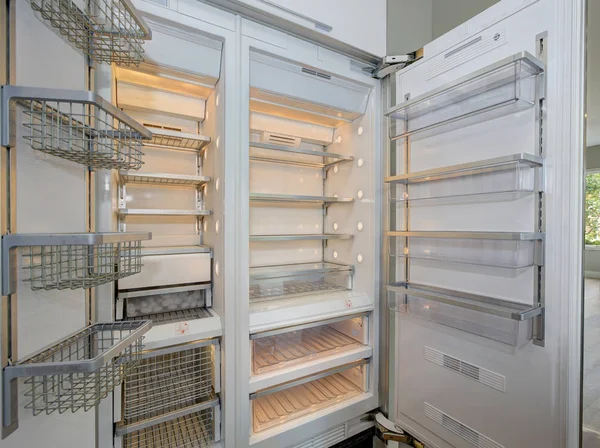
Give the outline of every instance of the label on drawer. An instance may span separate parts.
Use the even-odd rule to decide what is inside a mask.
[[[189,326],[187,322],[182,322],[175,325],[175,334],[179,336],[181,335],[185,335],[189,333]]]

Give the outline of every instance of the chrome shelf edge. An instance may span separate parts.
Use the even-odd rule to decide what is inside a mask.
[[[543,314],[544,308],[540,306],[530,306],[518,303],[500,299],[452,290],[407,282],[401,282],[385,286],[388,291],[399,292],[430,300],[492,315],[518,321],[523,321],[528,320]],[[502,307],[507,310],[498,309]]]
[[[384,235],[388,236],[426,238],[437,238],[460,239],[472,239],[495,240],[522,241],[545,241],[545,234],[536,232],[506,232],[462,231],[386,231]]]
[[[339,161],[351,161],[355,159],[351,156],[334,153],[330,153],[325,151],[315,151],[308,149],[297,148],[275,145],[265,143],[257,142],[250,142],[249,147],[251,148],[264,149],[284,152],[307,155],[311,156],[327,158],[332,159],[339,159]]]
[[[304,234],[296,235],[290,234],[292,235],[250,235],[249,240],[251,242],[264,242],[287,241],[312,240],[330,240],[334,239],[345,240],[353,239],[353,235],[349,234]]]
[[[207,176],[183,175],[164,173],[146,173],[126,171],[120,171],[119,174],[125,183],[148,184],[161,185],[168,186],[173,185],[178,186],[187,184],[190,185],[202,185],[211,181],[211,178]],[[181,184],[160,182],[162,180],[182,181]],[[155,179],[156,181],[150,181],[144,180],[142,178]]]
[[[318,196],[292,195],[280,194],[258,193],[250,193],[249,198],[250,201],[259,202],[289,202],[312,203],[322,203],[326,204],[331,203],[349,203],[354,202],[354,198],[345,197],[341,198],[336,197]]]
[[[387,183],[408,185],[412,183],[421,183],[448,178],[445,176],[456,175],[453,177],[458,177],[465,175],[479,174],[498,171],[506,167],[506,165],[516,162],[522,162],[535,167],[544,167],[544,159],[538,156],[526,153],[518,153],[512,155],[456,165],[410,173],[386,177],[385,182]]]
[[[285,271],[286,268],[297,266],[293,264],[289,265],[273,265],[250,268],[250,280],[261,280],[290,277],[303,276],[314,274],[350,271],[352,274],[354,270],[354,265],[348,265],[339,263],[327,262],[323,262],[329,264],[334,265],[334,267],[326,267],[314,269],[308,269],[296,271]],[[252,274],[253,269],[257,270],[263,268],[277,268],[278,266],[282,269],[280,272],[269,274]],[[311,264],[310,262],[305,264]]]
[[[212,249],[207,246],[202,246],[184,246],[162,247],[142,247],[141,251],[141,255],[144,256],[170,255],[175,254],[183,254],[206,253],[211,253]]]
[[[119,209],[117,214],[124,216],[135,216],[133,215],[142,216],[207,216],[212,214],[212,212],[207,210],[184,210],[150,209]]]

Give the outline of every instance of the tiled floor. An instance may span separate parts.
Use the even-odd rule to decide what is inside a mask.
[[[585,306],[584,341],[584,373],[583,396],[583,425],[584,431],[583,448],[600,448],[600,279],[593,279],[585,278]]]

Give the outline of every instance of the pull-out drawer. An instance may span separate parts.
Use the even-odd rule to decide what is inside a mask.
[[[219,400],[217,394],[220,390],[220,345],[218,339],[208,339],[188,344],[147,351],[143,355],[140,363],[125,376],[122,388],[122,421],[116,426],[116,436],[123,436],[123,446],[153,446],[154,437],[164,437],[168,441],[171,433],[186,432],[185,437],[196,438],[199,444],[190,446],[202,446],[208,436],[212,441],[218,433],[213,426],[219,410]],[[177,444],[160,446],[182,446]]]
[[[250,338],[251,362],[251,371],[250,390],[253,392],[296,379],[351,362],[370,357],[372,353],[368,338],[368,312],[354,315],[339,317],[326,320],[252,334]]]
[[[256,434],[276,428],[289,422],[314,413],[349,401],[362,395],[367,391],[368,383],[369,359],[363,359],[342,366],[267,389],[260,390],[250,395],[252,412],[252,432]]]

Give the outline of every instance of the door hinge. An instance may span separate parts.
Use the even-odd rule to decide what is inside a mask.
[[[422,58],[423,56],[423,50],[422,48],[414,52],[403,55],[385,55],[374,70],[372,74],[373,78],[381,79],[404,68],[409,65]]]

